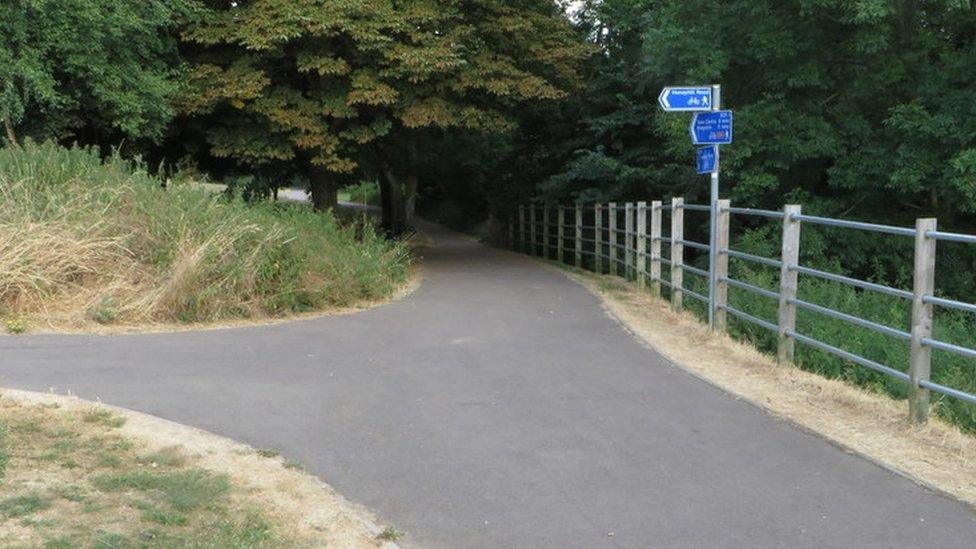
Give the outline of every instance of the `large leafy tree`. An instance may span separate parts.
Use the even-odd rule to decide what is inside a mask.
[[[451,137],[453,131],[498,132],[514,128],[513,109],[527,101],[561,99],[576,80],[575,64],[587,52],[556,4],[549,0],[258,0],[235,2],[209,2],[210,13],[186,34],[196,65],[191,81],[194,90],[181,105],[184,111],[202,122],[211,153],[255,168],[285,163],[300,168],[310,177],[313,202],[321,208],[333,203],[337,185],[354,176],[373,175],[380,177],[385,220],[390,230],[399,231],[409,222],[426,150],[421,144]]]
[[[778,208],[788,202],[802,203],[812,212],[908,225],[917,217],[937,216],[943,226],[972,231],[976,223],[976,103],[969,98],[976,84],[976,10],[973,3],[950,0],[735,0],[719,3],[702,0],[589,0],[580,2],[578,25],[603,52],[586,67],[586,90],[571,100],[569,131],[554,137],[548,153],[565,161],[538,184],[537,194],[550,200],[645,199],[679,194],[696,201],[708,198],[706,180],[693,172],[694,149],[687,140],[688,115],[660,112],[654,98],[663,85],[722,83],[724,106],[736,111],[736,142],[723,150],[723,194],[744,206]],[[844,250],[844,263],[854,274],[896,280],[905,261],[882,241],[866,235],[830,235],[822,250]],[[940,270],[947,285],[972,291],[972,255],[959,254],[953,267]]]
[[[73,140],[101,144],[116,144],[123,138],[153,139],[161,136],[173,114],[170,100],[178,91],[178,65],[175,26],[193,10],[191,0],[4,0],[0,5],[0,118],[7,141],[16,142],[19,136]]]
[[[627,197],[680,193],[693,197],[705,188],[691,170],[693,150],[687,139],[687,116],[659,113],[653,98],[664,84],[722,83],[725,106],[736,110],[737,142],[723,150],[724,185],[732,199],[758,206],[778,207],[786,200],[804,201],[825,211],[904,221],[921,214],[935,215],[952,224],[966,223],[976,208],[976,102],[966,99],[976,84],[976,9],[971,2],[904,0],[738,0],[717,3],[700,0],[594,0],[586,3],[581,22],[605,52],[591,68],[587,93],[577,100],[586,142],[574,149],[565,168],[544,183],[540,191],[554,195]],[[565,143],[580,143],[579,132],[564,137]]]

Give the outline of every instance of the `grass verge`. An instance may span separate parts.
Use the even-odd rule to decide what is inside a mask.
[[[869,390],[838,379],[829,379],[793,366],[782,366],[750,344],[736,341],[724,334],[711,333],[692,312],[674,313],[666,301],[655,298],[618,278],[566,268],[570,276],[601,297],[609,313],[620,321],[637,337],[679,366],[730,392],[860,454],[900,472],[920,483],[952,495],[972,505],[976,505],[976,439],[940,418],[934,417],[924,426],[908,425],[905,403],[889,396],[881,390]]]
[[[217,196],[195,185],[177,185],[166,189],[140,165],[114,156],[103,161],[95,150],[26,143],[22,148],[0,149],[0,280],[0,314],[9,332],[22,332],[29,326],[73,327],[159,323],[197,323],[275,317],[348,306],[386,298],[402,286],[409,274],[409,255],[405,245],[387,241],[369,225],[341,225],[332,215],[315,213],[305,203],[248,203],[236,198]]]
[[[6,390],[0,398],[0,536],[1,546],[62,547],[318,547],[322,546],[375,547],[383,545],[382,533],[368,513],[351,505],[318,480],[303,473],[284,468],[281,459],[197,430],[131,412],[105,408],[71,398]]]

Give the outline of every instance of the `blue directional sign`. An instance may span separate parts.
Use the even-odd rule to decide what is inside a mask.
[[[711,109],[712,99],[712,88],[707,86],[703,87],[664,87],[657,101],[665,111],[707,111]]]
[[[699,112],[694,115],[689,128],[692,144],[699,145],[719,145],[732,143],[733,129],[733,111],[710,111],[708,112]]]
[[[718,163],[718,147],[713,145],[699,148],[697,150],[697,174],[708,174],[713,173],[716,171]]]

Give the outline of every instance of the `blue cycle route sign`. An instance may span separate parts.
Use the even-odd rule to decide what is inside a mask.
[[[699,148],[697,150],[697,174],[709,174],[715,172],[717,168],[718,152],[718,147],[713,145]]]
[[[698,112],[693,117],[689,128],[692,144],[699,145],[720,145],[732,143],[733,129],[733,111],[720,111]]]
[[[664,87],[658,98],[660,106],[666,111],[707,111],[711,109],[712,101],[712,91],[711,87],[705,86],[696,86],[692,87]]]

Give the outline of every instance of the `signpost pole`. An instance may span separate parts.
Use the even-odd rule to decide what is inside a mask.
[[[695,112],[688,130],[693,145],[708,145],[699,149],[696,154],[697,173],[710,173],[710,195],[708,297],[708,323],[710,331],[716,329],[718,275],[717,277],[718,256],[717,229],[719,213],[719,196],[720,168],[719,145],[732,144],[733,134],[733,112],[721,110],[721,88],[718,84],[709,86],[668,86],[663,88],[657,100],[665,112],[678,112],[682,111]],[[679,212],[671,212],[675,215]]]
[[[709,329],[714,331],[715,325],[715,314],[717,279],[717,258],[718,254],[717,243],[717,228],[719,192],[719,186],[720,182],[719,175],[720,166],[719,147],[715,146],[715,168],[711,174],[710,207],[709,268],[709,309],[708,313]],[[721,85],[713,85],[711,107],[713,111],[720,110],[721,100]]]

